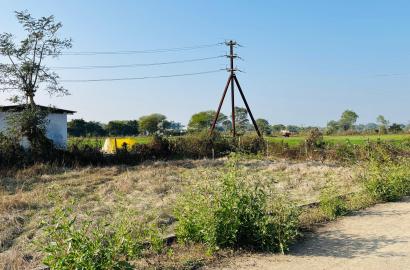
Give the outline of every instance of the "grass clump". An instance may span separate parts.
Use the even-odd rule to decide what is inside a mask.
[[[71,209],[58,208],[51,219],[46,225],[45,230],[45,239],[46,243],[43,250],[46,254],[43,263],[53,269],[63,270],[74,269],[132,269],[131,261],[140,258],[147,250],[151,250],[155,252],[161,252],[163,246],[163,242],[159,235],[158,230],[123,219],[113,222],[105,220],[94,222],[90,219],[85,219],[80,221],[75,217],[71,217]]]
[[[374,198],[365,190],[361,190],[363,191],[356,192],[348,195],[346,199],[347,199],[347,204],[349,211],[355,211],[363,209],[371,206],[375,204],[376,202]]]
[[[228,171],[212,185],[196,187],[185,193],[178,202],[175,211],[175,215],[179,221],[176,227],[177,238],[184,243],[194,242],[205,243],[212,252],[220,248],[245,248],[257,250],[285,252],[290,242],[295,239],[298,234],[298,213],[297,207],[281,198],[276,200],[270,205],[267,200],[267,195],[263,188],[258,185],[251,185],[245,181],[235,160],[229,162]]]
[[[319,207],[322,212],[328,219],[333,220],[338,216],[344,215],[348,212],[348,208],[346,203],[344,199],[339,196],[335,187],[331,186],[330,186],[323,189],[320,195],[320,202]]]
[[[402,158],[398,160],[382,160],[384,161],[374,160],[370,161],[364,178],[364,185],[365,189],[371,197],[377,201],[396,201],[405,196],[410,194],[410,163],[408,159]]]

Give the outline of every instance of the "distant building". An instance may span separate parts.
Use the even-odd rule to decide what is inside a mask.
[[[46,137],[53,141],[54,145],[59,148],[67,148],[67,115],[76,113],[74,111],[37,105],[35,105],[39,108],[48,112],[48,114],[46,118],[47,122],[46,129]],[[0,106],[0,132],[5,132],[8,128],[6,119],[8,115],[17,112],[22,111],[25,107],[25,105],[13,105],[11,106]],[[24,139],[21,143],[25,148],[29,147],[28,141]]]

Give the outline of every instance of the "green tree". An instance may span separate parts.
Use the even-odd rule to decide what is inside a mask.
[[[347,110],[343,112],[339,121],[339,124],[341,128],[345,131],[352,129],[357,120],[359,116],[353,111],[349,110]]]
[[[174,135],[176,135],[181,134],[185,132],[184,130],[184,126],[179,122],[170,121],[168,129],[168,133]]]
[[[139,126],[138,121],[134,120],[130,120],[132,121],[111,121],[107,123],[106,129],[109,135],[114,136],[134,136],[139,134]]]
[[[278,133],[283,130],[286,129],[286,126],[282,124],[275,124],[277,125],[272,125],[272,132],[277,133]]]
[[[363,130],[368,131],[374,131],[378,129],[378,125],[375,123],[369,123],[365,125],[365,129]]]
[[[158,125],[158,132],[162,133],[160,134],[171,135],[178,135],[183,133],[183,126],[181,123],[172,121],[162,120]]]
[[[301,128],[295,125],[288,125],[287,124],[286,129],[293,133],[297,133],[300,132]]]
[[[205,111],[199,112],[191,116],[191,118],[188,124],[188,131],[193,132],[197,132],[205,130],[210,128],[212,124],[215,117],[216,113],[215,111],[209,110],[210,111]],[[216,124],[216,128],[219,130],[223,130],[228,127],[230,122],[228,123],[229,120],[227,118],[224,114],[220,113]]]
[[[99,122],[94,122],[92,121],[88,122],[82,119],[74,119],[67,123],[67,130],[69,135],[72,136],[78,137],[91,136],[105,136],[107,133],[103,127]]]
[[[235,107],[235,119],[236,131],[243,134],[248,128],[250,122],[248,118],[248,113],[246,109],[241,107]],[[231,117],[232,119],[232,114]]]
[[[50,95],[62,95],[67,94],[67,90],[59,84],[59,75],[46,66],[46,58],[55,58],[59,56],[64,49],[71,48],[71,39],[62,39],[58,37],[58,33],[63,24],[56,22],[54,16],[44,17],[37,19],[33,18],[26,10],[20,12],[15,12],[17,20],[22,26],[25,32],[25,37],[16,43],[14,34],[8,33],[4,33],[0,34],[0,54],[4,60],[0,65],[0,91],[9,91],[12,95],[11,101],[15,103],[26,103],[24,110],[17,113],[7,119],[8,125],[10,129],[18,130],[18,133],[13,132],[11,136],[20,139],[19,136],[27,137],[33,150],[38,151],[48,150],[53,147],[51,141],[46,138],[46,124],[47,111],[35,105],[34,97],[37,91],[41,88],[49,92]],[[4,63],[7,59],[8,63]]]
[[[258,127],[262,133],[267,135],[271,134],[272,131],[268,121],[265,119],[260,119],[262,118],[256,120],[256,122]]]
[[[220,126],[220,130],[225,131],[231,131],[232,127],[232,121],[230,120],[224,115],[225,118],[222,122],[221,120]]]
[[[384,134],[388,132],[387,131],[389,127],[389,122],[383,115],[379,115],[376,119],[377,122],[379,127],[379,132]]]
[[[161,114],[156,113],[152,114],[140,117],[139,121],[139,125],[141,132],[144,132],[149,134],[153,134],[159,130],[158,124],[163,121],[166,120],[166,116],[165,116]]]
[[[401,124],[394,123],[389,127],[389,131],[393,133],[397,133],[402,132],[405,127],[405,125]]]
[[[327,133],[328,135],[338,133],[336,132],[340,129],[339,122],[335,121],[336,120],[332,120],[327,123],[326,131],[326,135]]]
[[[0,34],[0,54],[10,61],[6,64],[0,63],[0,90],[11,91],[14,93],[12,100],[16,103],[25,101],[33,106],[35,105],[34,96],[41,85],[50,95],[55,94],[62,95],[67,94],[67,90],[59,84],[59,75],[46,66],[46,58],[55,58],[59,56],[64,49],[71,48],[72,44],[71,39],[62,39],[58,37],[58,32],[62,26],[61,22],[55,22],[54,16],[44,17],[37,19],[33,18],[26,10],[20,12],[15,12],[17,20],[23,27],[26,33],[26,37],[19,42],[14,41],[15,37],[10,33],[6,33]]]

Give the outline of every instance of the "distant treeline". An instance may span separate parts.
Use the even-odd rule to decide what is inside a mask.
[[[103,124],[99,122],[91,121],[86,121],[82,119],[74,119],[68,122],[68,134],[71,136],[80,137],[84,137],[91,136],[89,137],[110,136],[131,136],[155,134],[158,133],[166,135],[178,135],[184,132],[182,124],[171,121],[168,121],[164,115],[160,114],[152,114],[146,116],[140,117],[139,120],[117,120],[111,121],[106,124]]]
[[[180,123],[168,120],[166,116],[161,114],[156,113],[140,117],[138,120],[121,120],[111,121],[106,124],[78,119],[71,120],[68,124],[68,132],[70,136],[81,137],[120,136],[132,136],[157,134],[166,135],[180,135],[185,133],[200,132],[209,129],[215,117],[216,111],[209,110],[196,113],[192,115],[186,128]],[[410,125],[406,125],[398,123],[390,123],[384,116],[380,115],[376,118],[376,123],[360,124],[356,124],[359,117],[354,111],[346,110],[342,114],[339,120],[332,120],[328,122],[326,127],[316,127],[310,126],[306,127],[294,125],[274,124],[270,124],[267,119],[260,118],[256,120],[258,126],[261,132],[265,135],[279,135],[284,133],[293,134],[304,134],[315,128],[328,135],[340,134],[371,133],[387,134],[388,133],[401,133],[410,129]],[[255,129],[250,122],[246,108],[235,107],[235,114],[236,130],[239,135]],[[221,132],[230,132],[232,124],[231,120],[232,116],[229,117],[221,113],[218,118],[216,125],[216,129]]]

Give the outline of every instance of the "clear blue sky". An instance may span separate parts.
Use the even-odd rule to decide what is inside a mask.
[[[55,15],[64,25],[61,35],[74,38],[72,51],[99,51],[155,49],[215,43],[232,38],[245,45],[237,51],[245,59],[236,64],[247,73],[239,73],[238,76],[256,118],[266,118],[272,123],[307,125],[325,125],[328,120],[337,119],[346,108],[358,112],[360,123],[374,122],[378,114],[383,114],[389,121],[407,123],[410,119],[410,1],[347,0],[341,1],[223,1],[219,0],[197,1],[96,1],[67,0],[63,1],[33,0],[8,1],[2,0],[0,4],[0,32],[22,33],[12,11],[27,9],[35,16]],[[37,102],[46,105],[51,104],[79,112],[73,117],[106,122],[113,119],[135,119],[145,114],[156,112],[165,114],[170,119],[186,124],[193,113],[203,110],[216,109],[227,77],[226,71],[202,76],[169,78],[133,81],[66,84],[71,96],[50,98],[45,94],[38,94]],[[199,50],[159,54],[98,56],[63,56],[49,64],[57,66],[106,65],[145,63],[215,56],[225,53],[227,48],[221,46]],[[202,62],[154,67],[144,67],[108,70],[76,70],[60,72],[62,79],[83,79],[150,76],[211,70],[225,67],[228,61],[222,58]],[[5,103],[5,94],[0,94],[1,105]],[[225,103],[224,110],[229,115],[229,103]]]

